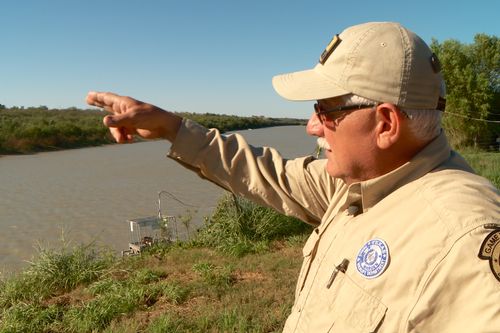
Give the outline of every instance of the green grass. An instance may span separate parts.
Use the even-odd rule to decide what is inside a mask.
[[[471,149],[459,151],[462,155],[476,172],[484,177],[488,179],[500,190],[500,152],[485,152],[477,150]]]
[[[41,298],[25,298],[1,307],[0,332],[202,332],[279,332],[292,305],[294,284],[300,263],[300,246],[289,247],[277,241],[267,253],[250,254],[237,260],[218,251],[206,248],[171,246],[160,256],[142,256],[120,260],[104,274],[95,278],[94,282],[77,286],[70,290]]]
[[[30,263],[29,267],[14,278],[1,282],[0,301],[0,307],[7,307],[20,302],[31,302],[38,303],[49,297],[64,293],[71,290],[80,285],[87,284],[103,275],[112,265],[115,260],[111,253],[102,249],[97,249],[91,245],[80,245],[72,248],[64,247],[58,250],[46,249],[40,249],[36,260]]]

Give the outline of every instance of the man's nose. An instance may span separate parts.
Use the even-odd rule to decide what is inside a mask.
[[[306,127],[306,131],[308,135],[322,137],[324,133],[323,132],[323,125],[316,114],[317,113],[313,113],[309,119]]]

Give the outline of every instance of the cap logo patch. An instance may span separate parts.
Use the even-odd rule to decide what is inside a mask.
[[[359,273],[366,278],[371,279],[375,278],[379,276],[384,272],[387,267],[389,263],[389,250],[387,244],[381,239],[376,238],[371,240],[370,240],[362,247],[357,256],[356,261],[356,267]]]
[[[323,66],[327,60],[337,46],[340,44],[341,40],[338,35],[335,35],[329,43],[326,48],[321,55],[319,61]]]
[[[488,234],[484,240],[481,246],[478,256],[480,259],[489,260],[489,264],[492,272],[496,279],[500,282],[500,226],[496,226],[497,229]]]

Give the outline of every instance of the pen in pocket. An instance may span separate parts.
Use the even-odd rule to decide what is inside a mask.
[[[343,273],[345,273],[348,267],[349,261],[350,260],[344,259],[343,259],[341,263],[335,267],[326,286],[326,288],[328,288],[329,289],[334,281],[339,271]]]

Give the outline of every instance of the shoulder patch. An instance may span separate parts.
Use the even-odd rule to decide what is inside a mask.
[[[500,228],[497,228],[488,234],[482,243],[480,249],[478,256],[481,259],[485,260],[489,260],[489,264],[492,272],[496,279],[500,282]]]

